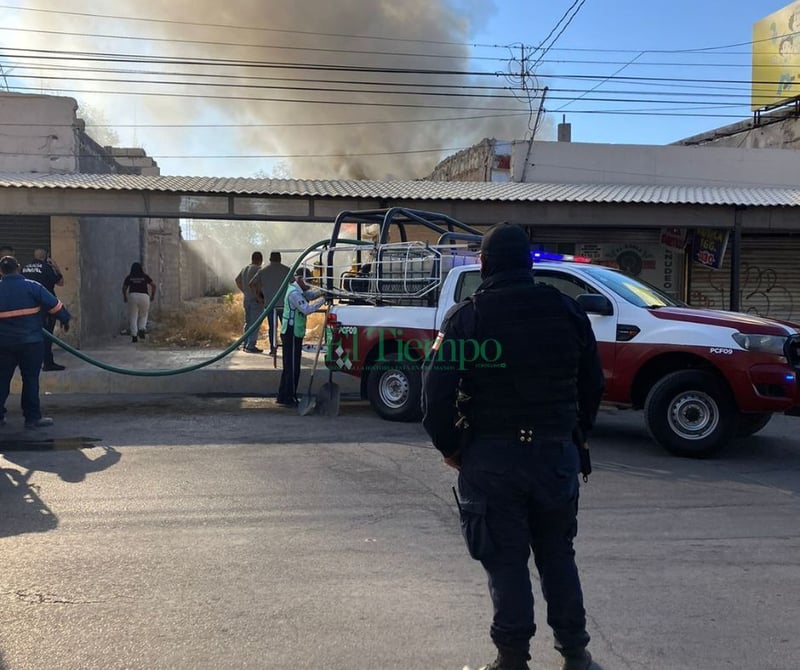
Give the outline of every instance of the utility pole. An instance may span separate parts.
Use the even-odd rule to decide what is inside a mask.
[[[520,67],[520,76],[522,84],[522,90],[527,93],[527,75],[525,63],[526,59],[525,45],[521,42],[520,48],[521,52]]]
[[[0,64],[0,78],[1,76],[5,86],[5,90],[10,93],[10,90],[8,82],[6,75],[6,73],[1,63]]]
[[[534,142],[536,129],[538,128],[539,123],[543,110],[546,96],[548,91],[548,87],[543,87],[539,108],[537,112],[536,119],[532,130],[528,148],[523,166],[523,169],[520,181],[524,183],[528,167],[531,162],[532,153]]]

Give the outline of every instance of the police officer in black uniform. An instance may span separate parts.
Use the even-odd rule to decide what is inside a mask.
[[[547,622],[553,629],[556,649],[563,655],[563,670],[585,670],[591,666],[582,592],[572,546],[577,529],[579,454],[594,421],[605,385],[590,321],[575,301],[551,287],[534,283],[528,237],[521,227],[504,223],[492,227],[482,239],[481,256],[483,282],[473,296],[449,310],[424,371],[423,425],[447,464],[459,470],[457,499],[464,536],[471,556],[481,562],[488,575],[494,615],[490,633],[499,655],[486,670],[528,670],[530,638],[535,634],[533,597],[528,562],[531,548],[547,605]]]
[[[47,250],[40,248],[34,250],[34,259],[30,262],[23,266],[21,273],[25,279],[35,281],[43,286],[50,292],[55,295],[55,285],[62,286],[64,283],[63,276],[58,266],[49,256]],[[64,370],[65,366],[55,363],[52,350],[52,341],[44,336],[44,356],[42,370],[47,371],[59,371]],[[43,311],[42,313],[43,327],[52,335],[57,321],[55,317]]]

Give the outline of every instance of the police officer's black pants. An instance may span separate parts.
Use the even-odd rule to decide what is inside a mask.
[[[283,369],[277,396],[277,402],[288,404],[297,402],[297,391],[301,369],[302,342],[303,338],[295,337],[291,331],[290,325],[290,331],[281,335]]]
[[[576,447],[569,441],[537,441],[522,444],[511,439],[477,435],[464,450],[459,480],[464,535],[472,557],[480,560],[488,575],[494,615],[490,632],[494,645],[526,654],[535,631],[533,598],[528,561],[532,548],[547,606],[547,622],[553,630],[557,649],[562,652],[583,648],[589,643],[582,592],[572,542],[577,532],[578,479],[579,463]]]

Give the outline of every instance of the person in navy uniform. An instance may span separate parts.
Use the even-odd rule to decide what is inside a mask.
[[[535,633],[533,597],[528,562],[532,549],[547,607],[547,621],[553,630],[556,649],[563,655],[563,670],[585,670],[591,666],[582,591],[572,542],[577,532],[579,453],[593,424],[603,392],[604,380],[596,343],[588,317],[576,302],[551,287],[535,283],[528,236],[520,226],[501,223],[487,231],[481,245],[482,283],[473,296],[449,309],[424,370],[423,426],[448,465],[458,470],[458,503],[462,529],[470,555],[481,562],[488,575],[494,615],[489,634],[499,653],[486,670],[528,670],[530,640]]]
[[[6,401],[10,392],[10,383],[18,366],[22,379],[21,405],[26,428],[38,428],[52,425],[53,421],[50,417],[42,417],[39,396],[39,376],[42,365],[44,351],[41,312],[45,311],[61,322],[63,331],[68,332],[71,316],[60,300],[39,283],[25,279],[20,273],[19,263],[14,257],[6,256],[0,259],[0,352],[0,427],[5,425]]]
[[[21,273],[25,279],[35,281],[43,286],[51,293],[55,294],[55,286],[63,286],[64,282],[63,276],[57,264],[49,255],[46,249],[38,248],[34,250],[34,259],[22,267]],[[52,341],[45,336],[44,341],[43,371],[59,371],[64,370],[65,366],[55,363],[52,348]],[[53,334],[57,319],[43,310],[42,314],[43,326],[49,333]]]

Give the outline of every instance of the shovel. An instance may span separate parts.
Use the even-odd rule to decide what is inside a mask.
[[[277,349],[278,343],[280,338],[278,333],[276,333],[277,321],[277,312],[273,309],[270,326],[270,333],[272,337],[272,349],[273,367],[277,370]]]
[[[311,414],[316,407],[317,400],[311,393],[315,374],[318,364],[319,356],[322,349],[325,328],[323,323],[320,337],[318,343],[311,374],[306,395],[300,402],[298,406],[298,411],[300,416],[305,416]]]
[[[340,403],[340,387],[332,381],[333,370],[329,370],[329,379],[320,389],[317,394],[317,407],[318,413],[324,416],[333,417],[338,416]]]

